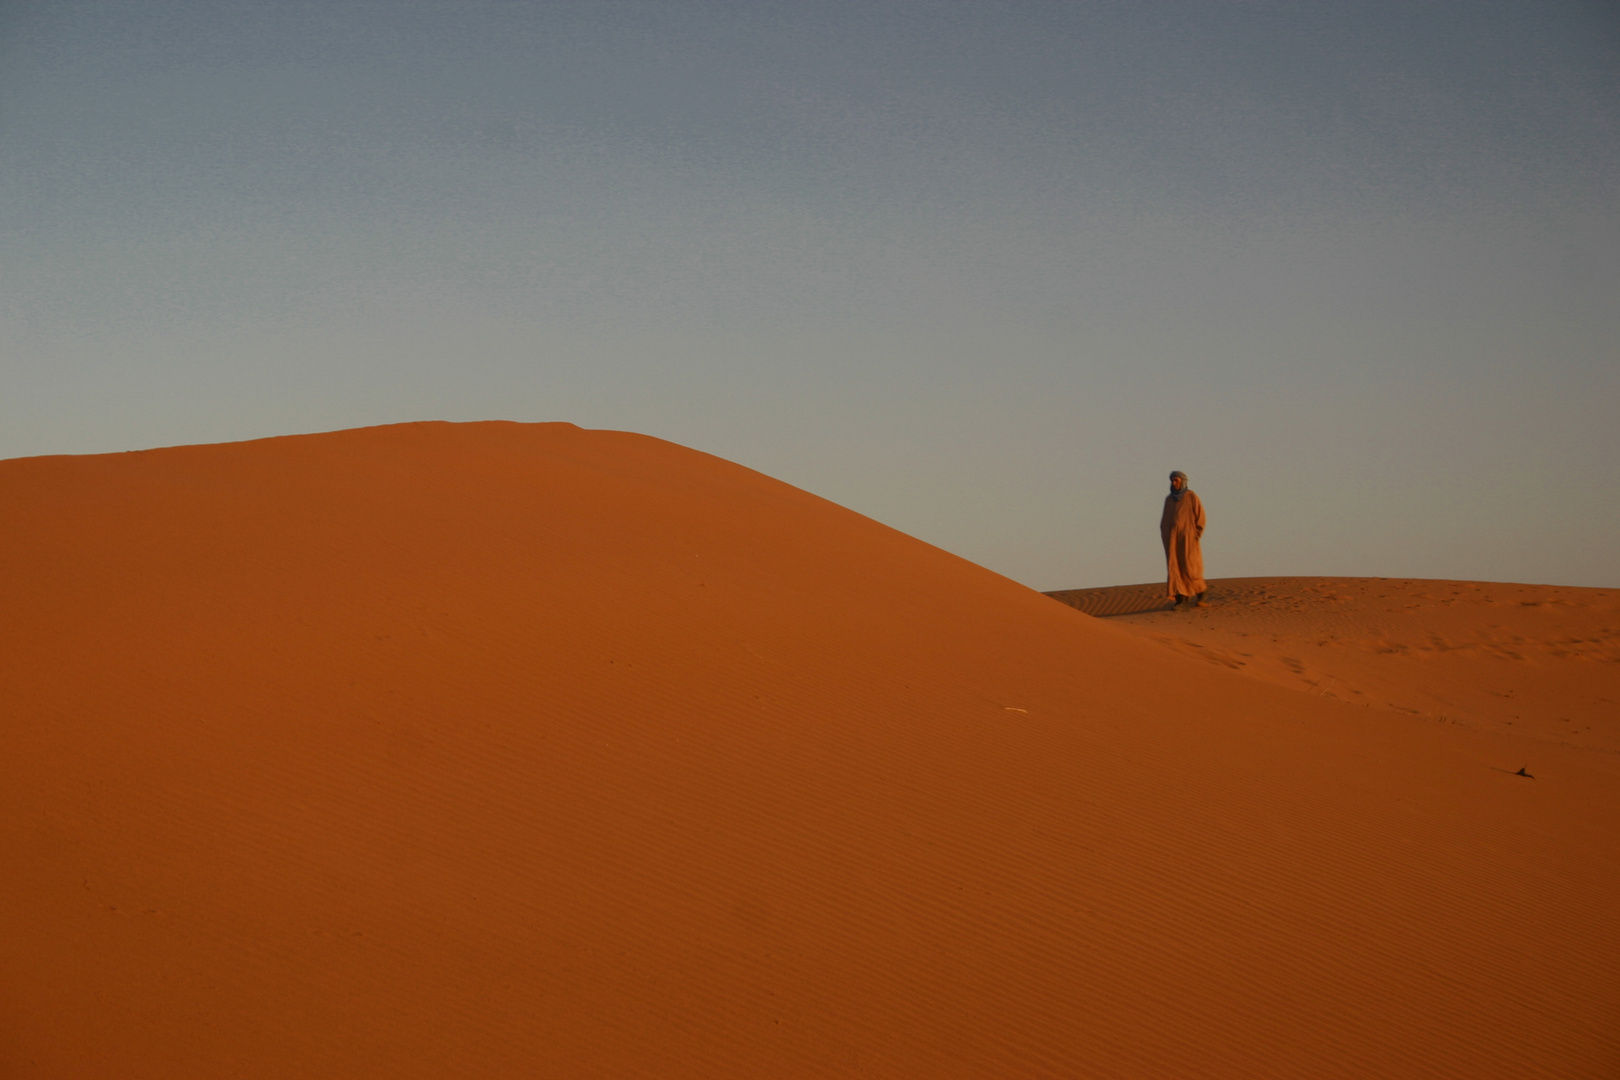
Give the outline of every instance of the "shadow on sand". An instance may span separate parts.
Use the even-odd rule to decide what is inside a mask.
[[[1171,605],[1165,594],[1166,587],[1163,581],[1145,584],[1055,591],[1043,594],[1093,616],[1106,617],[1170,610]]]

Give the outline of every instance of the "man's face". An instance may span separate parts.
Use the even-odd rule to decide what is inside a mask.
[[[1177,492],[1181,491],[1185,486],[1185,479],[1179,476],[1171,479],[1170,483],[1172,491]]]

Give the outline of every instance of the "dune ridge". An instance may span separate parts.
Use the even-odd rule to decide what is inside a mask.
[[[1620,590],[1505,583],[1409,579],[1296,577],[1212,580],[1206,607],[1171,611],[1160,583],[1055,592],[1046,595],[1136,632],[1182,654],[1323,697],[1392,710],[1416,718],[1481,727],[1519,736],[1620,753]]]
[[[1603,1077],[1620,1061],[1620,932],[1613,919],[1620,778],[1614,754],[1480,727],[1425,724],[1254,678],[1071,608],[820,499],[731,463],[642,436],[557,425],[412,424],[146,453],[1,461],[1,764],[0,1076],[1316,1076]]]

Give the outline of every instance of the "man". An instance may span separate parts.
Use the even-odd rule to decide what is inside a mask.
[[[1196,597],[1196,606],[1203,607],[1207,585],[1204,578],[1200,541],[1206,522],[1205,512],[1198,496],[1187,487],[1187,474],[1178,470],[1170,473],[1170,493],[1165,499],[1160,528],[1167,561],[1167,588],[1174,607],[1178,607],[1189,597]]]

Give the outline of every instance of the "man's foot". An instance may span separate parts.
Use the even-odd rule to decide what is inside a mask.
[[[1201,592],[1202,593],[1197,594],[1196,601],[1196,606],[1200,608],[1206,607],[1205,598],[1206,594]]]
[[[1186,598],[1186,597],[1180,594],[1174,594],[1172,601],[1172,607],[1178,609]]]

